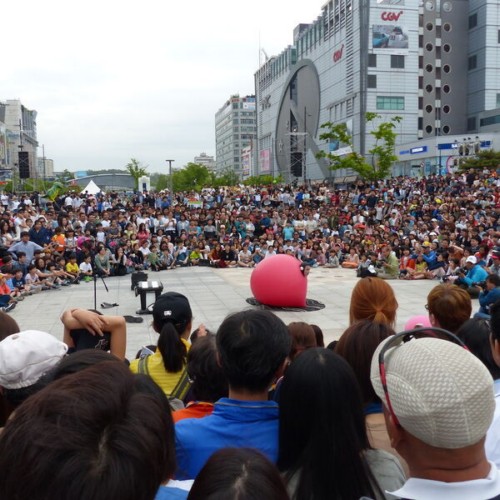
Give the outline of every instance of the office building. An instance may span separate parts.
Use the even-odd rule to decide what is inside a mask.
[[[7,168],[16,170],[18,168],[19,160],[19,153],[24,152],[28,154],[29,169],[30,177],[36,177],[37,164],[36,157],[36,149],[38,145],[36,124],[37,112],[33,110],[30,110],[23,105],[20,100],[7,100],[0,104],[0,122],[5,123],[6,132],[5,136],[6,140],[6,154],[5,163]]]
[[[419,141],[427,141],[425,151],[419,153],[417,164],[429,165],[428,172],[439,171],[449,163],[441,143],[451,150],[460,142],[475,140],[482,147],[494,147],[496,132],[500,131],[500,29],[495,21],[500,15],[500,3],[492,0],[372,0],[365,2],[350,0],[331,0],[323,5],[320,16],[309,24],[300,24],[293,32],[293,44],[285,48],[280,54],[265,61],[255,74],[258,134],[257,144],[258,172],[284,175],[286,180],[310,180],[328,178],[350,178],[354,172],[330,171],[328,161],[315,158],[319,150],[334,152],[344,145],[320,140],[321,125],[327,122],[346,124],[353,138],[354,149],[371,161],[369,151],[375,144],[371,126],[365,121],[366,112],[377,112],[385,122],[396,116],[403,117],[396,129],[398,135],[396,151],[400,161],[395,165],[395,173],[412,174],[415,162],[404,151],[417,150]],[[487,132],[488,138],[480,137]]]
[[[256,104],[254,95],[249,95],[242,97],[238,95],[232,95],[217,112],[215,116],[216,160],[216,173],[222,173],[231,169],[241,178],[252,175],[253,169],[253,165],[245,169],[245,174],[243,168],[244,158],[247,165],[247,153],[245,150],[245,157],[241,157],[244,149],[250,147],[252,151],[255,149],[256,133]]]
[[[201,154],[193,158],[195,159],[192,161],[196,164],[205,166],[208,170],[213,171],[215,171],[215,166],[216,166],[214,157],[206,154],[207,153],[203,152]]]

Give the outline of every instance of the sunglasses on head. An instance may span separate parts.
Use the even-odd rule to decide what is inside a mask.
[[[433,327],[422,327],[398,333],[391,338],[384,346],[381,350],[378,356],[379,372],[381,382],[383,389],[387,408],[393,419],[395,424],[400,426],[399,421],[393,409],[389,395],[387,384],[385,357],[388,350],[415,339],[426,338],[439,338],[443,340],[448,340],[468,350],[467,346],[462,341],[462,340],[452,333],[444,329]]]

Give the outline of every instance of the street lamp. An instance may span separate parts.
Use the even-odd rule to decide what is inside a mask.
[[[170,186],[170,191],[171,205],[173,204],[174,198],[173,186],[172,167],[172,162],[176,161],[172,159],[170,159],[164,160],[169,163],[169,174],[170,180],[169,178]]]

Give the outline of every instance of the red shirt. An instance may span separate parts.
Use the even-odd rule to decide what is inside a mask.
[[[181,420],[189,418],[202,418],[212,414],[214,405],[213,403],[203,402],[189,402],[186,408],[172,412],[174,423],[175,423]]]

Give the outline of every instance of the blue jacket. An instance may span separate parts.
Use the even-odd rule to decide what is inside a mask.
[[[480,312],[487,314],[490,314],[489,309],[491,305],[500,300],[500,287],[496,287],[489,291],[482,291],[479,296]]]
[[[484,282],[488,276],[488,272],[479,265],[474,265],[467,273],[465,277],[461,281],[466,284],[470,287],[478,283]]]
[[[427,263],[429,271],[431,271],[437,269],[438,267],[442,267],[442,264],[438,262],[436,252],[432,249],[428,254],[422,253],[422,257],[425,262]],[[412,254],[411,258],[416,260],[416,259],[419,254]]]
[[[264,453],[271,461],[276,462],[278,454],[278,448],[279,412],[277,403],[273,401],[242,401],[226,398],[222,398],[215,403],[213,413],[206,417],[198,419],[184,419],[175,424],[177,467],[176,479],[194,479],[213,453],[225,447],[248,447],[256,449]]]

